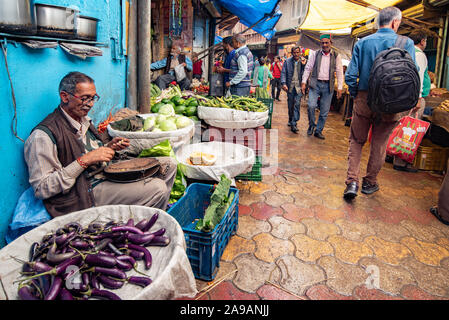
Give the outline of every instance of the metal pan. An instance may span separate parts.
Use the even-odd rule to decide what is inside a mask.
[[[15,34],[23,34],[32,35],[36,33],[36,27],[35,14],[34,7],[31,5],[30,0],[0,0],[0,32]]]
[[[161,167],[160,163],[157,159],[151,158],[136,158],[134,159],[121,161],[108,165],[104,170],[105,177],[109,180],[115,182],[120,182],[122,183],[138,181],[154,175],[158,173]]]
[[[77,20],[77,38],[83,40],[92,41],[96,41],[97,39],[97,28],[99,20],[95,18],[91,17],[83,16],[79,16]]]
[[[76,33],[77,19],[79,14],[79,10],[71,8],[44,4],[40,4],[36,3],[35,6],[36,10],[37,30],[38,35],[50,37],[72,39],[76,37]]]

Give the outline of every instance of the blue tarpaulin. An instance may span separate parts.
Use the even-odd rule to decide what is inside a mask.
[[[264,36],[268,41],[272,38],[276,31],[275,26],[279,20],[282,14],[278,6],[279,0],[219,0],[220,5],[239,18],[241,23],[248,27],[253,25],[260,20],[264,19],[251,29]]]
[[[221,42],[222,41],[222,37],[218,35],[215,35],[215,39],[214,43],[215,45]]]

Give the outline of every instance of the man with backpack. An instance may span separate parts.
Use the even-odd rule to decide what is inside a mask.
[[[350,129],[348,159],[348,168],[346,182],[346,188],[343,195],[345,199],[350,200],[357,196],[359,185],[359,172],[363,146],[367,140],[370,128],[372,132],[370,147],[370,153],[365,176],[362,181],[362,193],[371,194],[379,190],[377,176],[385,162],[386,146],[390,135],[404,113],[408,114],[412,108],[416,108],[419,94],[419,77],[415,62],[415,50],[413,41],[408,38],[396,35],[402,20],[402,12],[397,7],[387,7],[380,11],[377,18],[379,30],[375,33],[364,38],[357,42],[354,48],[352,58],[347,70],[345,77],[351,95],[354,99],[353,115]],[[383,62],[379,63],[378,56],[382,56]],[[403,71],[400,75],[396,75],[397,70]],[[400,63],[399,67],[394,63]]]

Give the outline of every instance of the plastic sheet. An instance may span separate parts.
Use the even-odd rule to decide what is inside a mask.
[[[249,28],[264,17],[266,18],[253,27],[253,30],[265,37],[267,40],[271,40],[276,31],[275,26],[282,15],[278,7],[279,0],[219,0],[220,4],[233,14],[240,18],[240,22]]]
[[[252,149],[239,144],[220,142],[216,142],[214,141],[187,145],[180,147],[176,153],[176,157],[185,176],[192,179],[203,180],[209,180],[220,181],[221,174],[224,174],[231,179],[241,174],[250,172],[255,160],[255,154]],[[217,159],[214,165],[208,166],[191,165],[188,160],[193,152],[202,152],[215,155]]]
[[[163,227],[166,228],[166,234],[171,240],[169,245],[165,247],[148,247],[154,260],[150,269],[146,270],[140,261],[138,265],[138,270],[148,275],[153,281],[150,285],[144,288],[130,284],[125,284],[122,288],[112,291],[124,300],[151,300],[176,299],[188,297],[192,298],[197,294],[196,283],[186,252],[186,245],[183,231],[178,222],[167,213],[159,209],[140,206],[113,205],[86,209],[55,218],[48,222],[23,235],[5,247],[0,252],[0,275],[9,299],[13,300],[17,298],[18,283],[12,283],[19,278],[22,265],[10,257],[13,256],[22,260],[28,260],[29,249],[33,242],[40,242],[45,234],[52,232],[70,222],[76,221],[85,227],[93,221],[106,223],[111,219],[125,222],[132,216],[135,221],[151,217],[153,213],[159,212],[159,219],[150,230],[157,230]],[[0,289],[0,300],[6,300],[5,293]],[[139,274],[133,270],[126,272],[130,276]]]

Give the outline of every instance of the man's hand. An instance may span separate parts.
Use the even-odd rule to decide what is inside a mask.
[[[301,90],[303,95],[305,95],[306,89],[306,85],[307,84],[303,83],[301,85]]]
[[[340,88],[339,91],[338,89],[336,95],[338,100],[339,99],[340,99],[342,95],[342,91]]]
[[[129,140],[130,139],[118,137],[114,137],[106,146],[116,151],[119,151],[126,148],[130,145]]]
[[[115,153],[115,152],[112,148],[108,147],[101,147],[99,148],[91,151],[81,157],[80,160],[88,165],[90,165],[103,162],[107,162],[111,161]]]
[[[182,63],[182,66],[186,67],[188,65],[186,63]]]
[[[230,85],[230,82],[226,82],[226,86],[227,88],[230,87],[231,83]]]
[[[286,92],[288,92],[288,87],[285,83],[282,87],[282,89]]]

